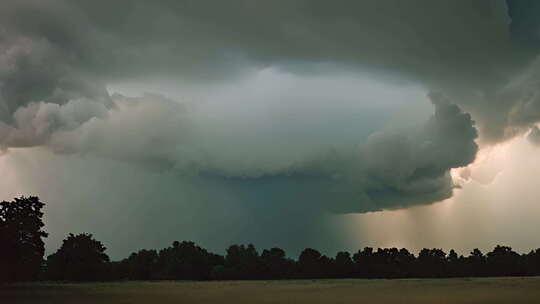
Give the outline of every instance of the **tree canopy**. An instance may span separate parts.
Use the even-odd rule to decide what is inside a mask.
[[[109,262],[109,258],[105,251],[106,249],[101,242],[94,239],[91,234],[82,233],[77,235],[71,234],[64,240],[60,248],[53,254],[47,257],[47,278],[57,280],[92,281],[97,280],[101,280],[107,276]]]
[[[23,196],[12,201],[0,201],[0,281],[13,281],[32,280],[37,278],[43,263],[44,247],[43,239],[49,235],[43,230],[44,224],[42,220],[43,214],[41,210],[45,204],[36,196],[25,197]]]
[[[235,244],[228,247],[224,255],[212,253],[190,241],[175,241],[168,247],[160,249],[143,249],[133,253],[123,260],[111,262],[106,252],[106,247],[91,234],[85,233],[68,235],[58,250],[43,260],[44,250],[43,238],[47,237],[44,227],[42,209],[45,204],[36,197],[19,197],[10,202],[0,201],[0,281],[18,281],[42,279],[49,280],[83,281],[112,280],[219,280],[353,278],[464,277],[493,276],[517,276],[540,275],[540,248],[525,254],[516,253],[511,247],[499,245],[485,255],[478,249],[472,250],[468,256],[458,255],[453,249],[447,253],[440,248],[422,249],[416,256],[404,248],[374,248],[366,247],[352,254],[346,251],[340,251],[334,256],[328,256],[312,248],[305,248],[295,260],[287,256],[285,250],[275,247],[258,251],[254,245]]]

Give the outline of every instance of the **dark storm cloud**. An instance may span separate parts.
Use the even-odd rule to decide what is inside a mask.
[[[470,112],[478,123],[483,140],[494,142],[508,138],[540,120],[538,80],[534,64],[535,48],[513,40],[510,24],[516,29],[520,15],[510,16],[503,1],[279,1],[106,1],[19,1],[9,0],[0,3],[0,96],[2,103],[0,141],[3,148],[46,146],[59,153],[86,153],[115,159],[157,164],[185,172],[215,177],[246,191],[261,188],[261,193],[283,192],[279,201],[300,201],[343,212],[380,210],[436,201],[449,197],[453,187],[448,170],[472,163],[476,152],[476,132],[471,117],[462,111]],[[269,66],[297,73],[319,73],[329,67],[333,70],[366,71],[419,83],[442,94],[432,97],[436,113],[426,123],[412,128],[383,130],[372,135],[359,150],[328,154],[324,151],[288,162],[264,157],[257,162],[247,162],[243,155],[259,153],[256,149],[241,151],[245,146],[231,147],[223,145],[211,150],[200,144],[204,136],[188,110],[180,104],[161,96],[128,97],[108,94],[105,84],[159,76],[206,84],[234,80],[250,71]],[[228,159],[221,158],[222,150],[232,150],[234,156]],[[303,190],[293,186],[301,180],[307,185]]]
[[[526,59],[515,56],[521,52],[510,43],[506,8],[503,1],[436,1],[418,0],[411,2],[391,1],[251,1],[237,0],[224,2],[206,1],[114,1],[52,1],[42,2],[25,0],[21,1],[8,1],[2,17],[8,28],[20,34],[44,39],[66,55],[66,61],[82,69],[100,74],[106,77],[138,77],[137,72],[191,76],[195,75],[201,79],[222,76],[230,77],[231,73],[248,65],[295,64],[325,62],[398,71],[425,81],[446,80],[461,82],[465,76],[478,82],[486,82],[485,77],[502,78],[509,68]]]
[[[432,97],[435,107],[435,114],[423,125],[417,129],[412,131],[384,132],[376,133],[369,138],[362,155],[366,168],[366,194],[381,208],[391,208],[400,204],[409,205],[443,200],[451,196],[453,184],[449,175],[449,169],[465,166],[474,160],[477,150],[476,139],[477,133],[470,115],[462,112],[456,105],[446,103],[438,97]]]
[[[536,53],[533,41],[538,30],[534,17],[538,7],[531,5],[527,11],[524,4],[500,1],[439,1],[417,0],[412,2],[394,1],[245,1],[239,0],[223,2],[189,1],[90,1],[13,1],[2,2],[3,48],[8,49],[3,60],[16,65],[16,69],[4,71],[2,95],[7,113],[13,113],[19,105],[34,101],[52,101],[58,103],[78,96],[107,99],[102,83],[157,76],[182,78],[198,82],[233,80],[247,71],[266,66],[274,66],[300,73],[322,72],[332,66],[336,69],[360,70],[397,75],[412,81],[419,81],[428,87],[452,96],[453,101],[475,116],[485,141],[498,141],[508,138],[530,123],[526,118],[508,116],[522,110],[518,104],[524,98],[521,87],[509,93],[507,87],[532,61]]]
[[[242,202],[269,201],[276,209],[287,209],[308,212],[315,210],[331,210],[337,212],[364,212],[403,207],[440,201],[451,196],[454,185],[449,174],[449,169],[465,166],[474,160],[478,148],[475,142],[477,133],[469,114],[463,113],[457,106],[434,97],[435,113],[428,121],[413,128],[399,129],[389,129],[373,133],[357,151],[350,151],[346,154],[329,154],[324,157],[300,164],[285,171],[252,178],[229,174],[223,170],[205,171],[201,177],[220,182],[237,192]],[[255,204],[253,208],[267,208],[263,205]]]

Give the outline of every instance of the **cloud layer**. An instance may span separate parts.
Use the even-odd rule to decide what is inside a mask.
[[[44,146],[59,154],[91,155],[179,172],[183,176],[217,180],[240,192],[281,193],[275,200],[295,204],[308,204],[310,208],[343,212],[365,212],[439,201],[452,195],[453,183],[449,174],[450,169],[465,166],[473,161],[478,148],[476,142],[497,143],[527,130],[540,119],[540,104],[535,42],[524,23],[531,18],[511,2],[497,1],[337,1],[280,1],[276,2],[230,1],[114,1],[8,1],[1,3],[0,62],[0,144],[3,149]],[[283,137],[298,142],[271,147],[276,134],[263,134],[255,139],[249,136],[250,124],[227,131],[239,135],[227,142],[214,134],[226,134],[213,119],[196,115],[198,105],[186,104],[155,93],[134,97],[111,93],[106,89],[109,84],[167,78],[177,82],[210,87],[223,83],[237,83],[257,71],[269,67],[293,75],[318,75],[365,74],[394,83],[419,84],[430,92],[435,114],[426,121],[377,131],[364,141],[360,136],[355,146],[335,148],[328,144],[301,146],[302,136],[290,136],[298,131],[291,127]],[[257,200],[246,193],[246,201]],[[320,142],[325,143],[324,134],[319,134]]]

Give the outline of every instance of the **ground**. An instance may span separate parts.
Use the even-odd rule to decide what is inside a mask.
[[[506,303],[540,303],[540,276],[527,278],[484,278],[430,279],[370,280],[354,279],[332,280],[262,281],[181,282],[131,282],[74,284],[70,283],[47,283],[19,284],[0,287],[0,304],[35,303],[75,303],[79,304],[92,303],[106,304],[173,303],[191,303],[195,304],[216,303],[252,304],[257,303],[292,303],[296,304],[335,303],[401,303],[421,304],[425,303],[450,304],[487,303],[491,304]]]

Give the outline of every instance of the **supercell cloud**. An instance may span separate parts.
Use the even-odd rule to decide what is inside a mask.
[[[0,147],[8,152],[14,148],[44,148],[62,157],[90,157],[121,162],[153,172],[167,172],[167,182],[197,180],[197,191],[210,192],[225,188],[236,193],[240,204],[274,210],[294,209],[291,214],[331,212],[368,212],[436,202],[451,197],[455,187],[449,171],[473,163],[479,145],[494,145],[533,128],[530,137],[538,138],[536,124],[540,119],[540,98],[537,54],[540,26],[534,17],[539,8],[534,1],[317,1],[157,1],[7,0],[0,3]],[[393,88],[414,87],[430,97],[433,113],[411,122],[383,127],[381,121],[399,112],[415,109],[407,94],[386,95],[351,85],[332,87],[332,81],[323,81],[306,89],[314,94],[302,94],[302,79],[366,79],[366,75]],[[210,92],[224,86],[243,90],[217,109],[190,99],[189,89],[174,96],[159,92],[137,95],[114,93],[109,88],[121,84],[164,82],[180,89],[194,87]],[[246,80],[271,70],[270,83],[299,78],[289,89],[278,86],[271,95],[263,96],[269,83],[259,83],[257,89],[242,86]],[[354,125],[346,125],[342,117],[351,109],[342,105],[344,100],[362,114]],[[227,99],[215,93],[211,99]],[[322,109],[313,117],[313,108]],[[320,121],[331,121],[326,128]]]

